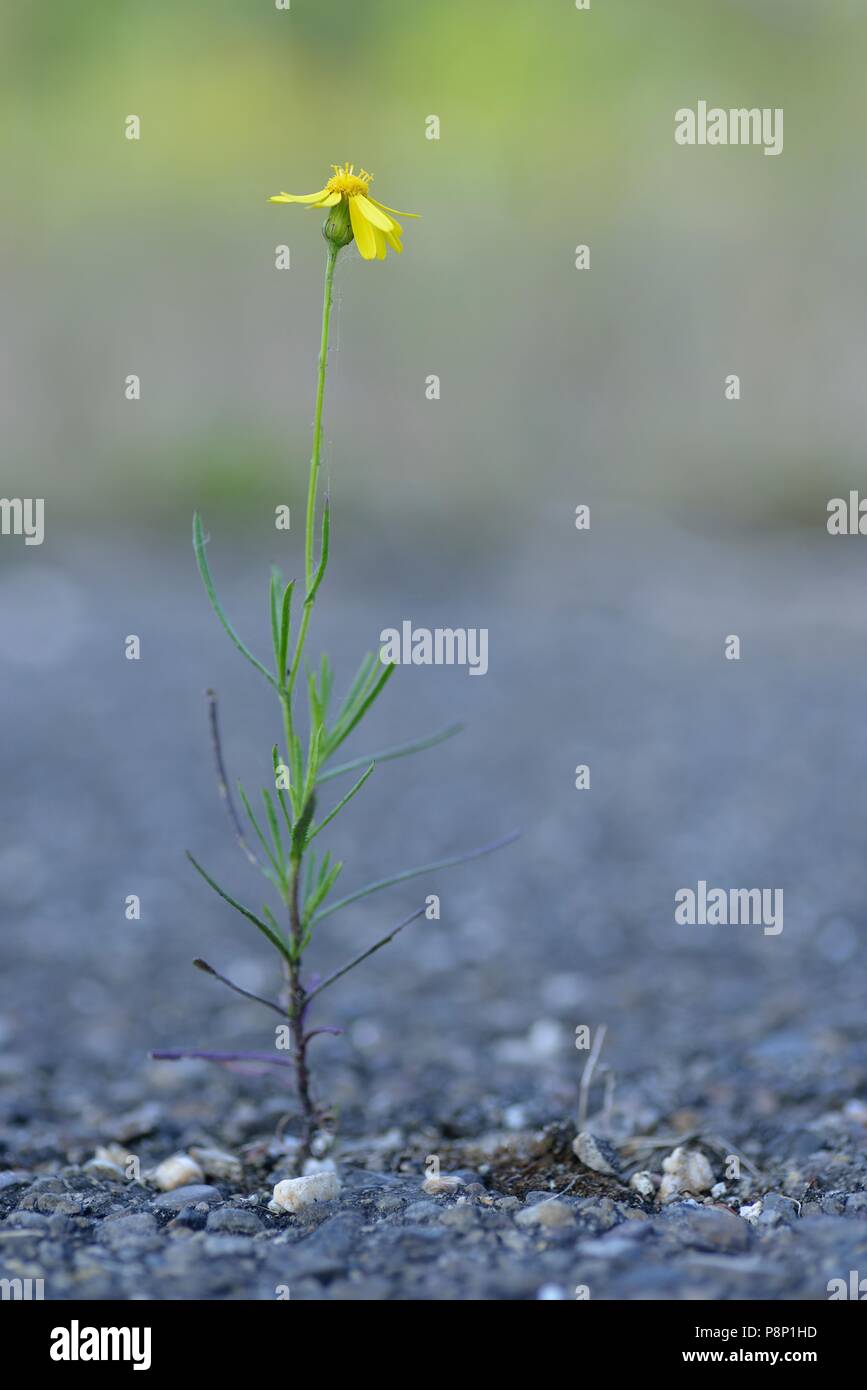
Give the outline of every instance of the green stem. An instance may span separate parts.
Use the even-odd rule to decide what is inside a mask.
[[[283,712],[284,732],[287,744],[286,756],[291,759],[291,747],[294,729],[292,707],[294,689],[310,622],[312,610],[312,599],[307,602],[315,572],[313,552],[319,475],[321,458],[322,424],[327,367],[334,275],[339,246],[329,241],[327,254],[320,347],[319,355],[312,449],[309,474],[305,529],[305,600],[302,608],[299,630],[288,679],[284,670],[278,673],[282,688],[280,692]]]
[[[334,271],[339,248],[329,241],[327,256],[320,350],[318,364],[318,375],[312,453],[310,466],[305,535],[305,561],[306,591],[310,589],[314,573],[313,551],[317,494],[320,465],[323,407],[333,289]]]

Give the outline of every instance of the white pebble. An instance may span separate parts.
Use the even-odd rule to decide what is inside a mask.
[[[714,1183],[714,1174],[707,1159],[700,1151],[678,1146],[663,1162],[663,1175],[659,1191],[659,1202],[664,1203],[670,1201],[682,1193],[698,1193],[709,1191]]]
[[[747,1221],[750,1225],[756,1225],[762,1213],[763,1207],[761,1198],[751,1205],[745,1206],[741,1206],[739,1210],[739,1216]]]
[[[167,1192],[189,1184],[200,1184],[204,1182],[204,1172],[197,1162],[188,1154],[178,1153],[162,1161],[153,1172],[152,1180],[161,1190]]]
[[[296,1178],[283,1180],[275,1185],[271,1201],[268,1209],[273,1212],[286,1211],[296,1213],[318,1202],[333,1200],[338,1196],[341,1186],[338,1176],[334,1171],[324,1171]]]
[[[591,1132],[583,1131],[577,1135],[572,1144],[573,1152],[582,1164],[594,1171],[607,1175],[616,1176],[616,1171],[613,1161],[615,1154],[612,1147],[603,1141],[601,1143]]]
[[[426,1177],[422,1184],[422,1191],[428,1195],[448,1195],[453,1194],[463,1185],[461,1179],[455,1176],[447,1175],[432,1176]]]
[[[630,1188],[646,1199],[652,1199],[655,1194],[655,1186],[652,1175],[647,1170],[642,1170],[632,1175],[629,1180],[629,1184]]]

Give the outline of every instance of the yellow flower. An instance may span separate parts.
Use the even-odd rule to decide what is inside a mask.
[[[342,168],[336,165],[331,166],[334,172],[325,187],[314,193],[306,195],[279,194],[268,198],[271,203],[300,203],[312,208],[330,209],[342,203],[347,207],[353,235],[363,259],[384,259],[388,245],[399,255],[402,251],[402,228],[393,215],[397,212],[369,196],[369,185],[372,176],[362,169],[356,176],[353,165],[345,164]],[[417,217],[415,213],[396,213],[400,216]]]

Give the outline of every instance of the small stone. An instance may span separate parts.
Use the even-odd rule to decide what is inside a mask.
[[[685,1212],[683,1242],[700,1248],[730,1253],[739,1253],[749,1249],[752,1233],[748,1224],[737,1214],[724,1207],[709,1207],[699,1206]]]
[[[168,1191],[155,1198],[152,1205],[157,1209],[181,1212],[188,1204],[196,1204],[205,1203],[209,1205],[223,1201],[219,1189],[208,1185],[195,1184]]]
[[[472,1182],[465,1185],[464,1195],[460,1200],[467,1199],[488,1206],[493,1205],[493,1199],[483,1184],[478,1182]]]
[[[762,1212],[762,1202],[760,1198],[755,1204],[740,1207],[739,1212],[740,1217],[752,1225],[757,1224]]]
[[[19,1186],[25,1186],[29,1185],[32,1179],[32,1174],[23,1170],[6,1170],[0,1173],[0,1191]]]
[[[718,1199],[726,1195],[726,1186],[724,1182],[720,1182],[715,1184],[710,1190],[710,1195],[716,1199]]]
[[[573,1152],[582,1164],[594,1171],[617,1178],[621,1165],[620,1157],[613,1145],[588,1131],[583,1131],[577,1135],[572,1144]]]
[[[261,1219],[251,1211],[230,1207],[211,1211],[207,1217],[206,1228],[209,1233],[223,1233],[241,1235],[255,1235],[263,1229]]]
[[[454,1195],[463,1184],[461,1179],[454,1175],[444,1175],[428,1176],[422,1183],[422,1191],[429,1196],[444,1195]]]
[[[188,1154],[178,1153],[160,1163],[153,1173],[152,1180],[162,1191],[167,1192],[192,1184],[201,1184],[204,1179],[204,1172],[195,1159]]]
[[[86,1162],[83,1166],[83,1170],[95,1177],[112,1181],[122,1181],[126,1176],[123,1169],[114,1163],[95,1157]]]
[[[642,1170],[632,1175],[629,1180],[629,1187],[646,1200],[651,1200],[655,1197],[656,1189],[652,1175],[647,1170]]]
[[[515,1216],[516,1224],[524,1228],[541,1227],[545,1229],[555,1229],[574,1225],[574,1213],[571,1207],[564,1203],[556,1200],[547,1200],[525,1208]]]
[[[799,1218],[799,1202],[774,1191],[764,1195],[762,1199],[762,1210],[759,1224],[764,1225],[792,1224]]]
[[[113,1138],[125,1143],[137,1138],[153,1133],[162,1121],[162,1113],[159,1106],[152,1102],[146,1102],[134,1110],[113,1121],[106,1127]]]
[[[663,1175],[659,1191],[659,1202],[664,1203],[670,1201],[682,1193],[701,1193],[710,1190],[714,1182],[713,1172],[707,1159],[700,1151],[678,1146],[663,1162]]]
[[[275,1185],[269,1210],[276,1213],[284,1211],[294,1213],[301,1211],[316,1203],[334,1200],[339,1194],[341,1184],[336,1172],[326,1171],[295,1178],[282,1180]]]
[[[406,1204],[406,1199],[401,1193],[387,1192],[376,1199],[376,1206],[378,1211],[385,1215],[402,1211]],[[418,1205],[431,1207],[435,1210],[439,1209],[432,1203],[419,1203]]]
[[[189,1152],[191,1158],[198,1164],[204,1175],[210,1178],[226,1181],[236,1181],[240,1179],[242,1171],[241,1161],[237,1156],[214,1147],[200,1146],[191,1146]]]
[[[461,1232],[465,1232],[478,1226],[479,1218],[477,1211],[472,1206],[459,1204],[454,1206],[439,1210],[439,1219],[441,1224]]]
[[[193,1203],[189,1203],[183,1207],[169,1224],[167,1229],[171,1231],[181,1230],[188,1231],[203,1230],[206,1224],[208,1212]]]
[[[405,1208],[403,1213],[405,1224],[411,1224],[438,1219],[442,1213],[442,1208],[434,1202],[421,1200],[413,1203]]]
[[[549,1019],[540,1019],[533,1023],[525,1038],[503,1038],[494,1047],[498,1059],[504,1063],[531,1066],[537,1063],[548,1062],[562,1053],[564,1042],[564,1030],[557,1021]]]
[[[94,1160],[114,1165],[123,1169],[127,1166],[131,1156],[127,1147],[117,1143],[111,1143],[107,1145],[101,1145],[96,1148]]]
[[[37,1211],[45,1214],[80,1215],[82,1210],[81,1204],[70,1197],[61,1193],[43,1192],[36,1196],[35,1204]]]

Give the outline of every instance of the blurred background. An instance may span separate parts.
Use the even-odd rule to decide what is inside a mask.
[[[713,506],[714,516],[763,525],[811,522],[834,491],[864,481],[864,180],[856,176],[864,137],[866,16],[858,0],[623,0],[578,13],[570,0],[440,0],[427,6],[392,0],[296,0],[282,13],[268,0],[85,0],[54,7],[26,1],[2,6],[4,187],[4,473],[10,492],[49,494],[53,520],[164,525],[196,504],[225,502],[236,518],[294,484],[306,463],[323,252],[314,216],[265,202],[270,192],[318,189],[335,160],[371,169],[377,198],[424,215],[406,226],[407,257],[369,268],[353,254],[342,263],[336,363],[327,419],[336,498],[404,526],[429,514],[503,513],[509,527],[572,501],[611,498],[667,510]],[[697,103],[785,108],[785,153],[768,159],[757,149],[676,147],[673,111]],[[742,376],[742,401],[732,409],[722,396],[727,373]],[[125,402],[122,381],[132,371],[142,378],[142,401]],[[441,375],[442,400],[425,402],[424,379]],[[576,244],[591,246],[591,271],[574,269]],[[275,270],[274,246],[290,245],[291,270]],[[123,138],[127,114],[141,117],[141,141]],[[440,116],[441,139],[425,139],[427,115]]]
[[[316,619],[344,683],[382,628],[408,619],[433,626],[488,626],[491,670],[484,681],[458,670],[403,670],[353,754],[464,717],[470,729],[440,751],[381,770],[334,833],[346,883],[525,828],[521,845],[451,879],[443,934],[384,952],[338,1007],[344,1043],[321,1042],[322,1068],[347,1066],[332,1086],[345,1107],[367,1095],[388,1114],[422,1095],[448,1113],[476,1102],[496,1060],[502,1101],[536,1102],[540,1117],[564,1103],[578,1074],[570,1037],[576,1023],[606,1019],[619,1068],[778,1035],[780,1067],[791,1069],[805,1022],[863,1031],[863,974],[856,969],[865,927],[864,544],[824,532],[827,499],[864,486],[867,278],[864,273],[867,16],[856,0],[78,0],[60,5],[5,3],[0,11],[0,136],[5,160],[2,256],[3,495],[46,498],[46,544],[0,541],[0,645],[4,659],[3,836],[0,869],[8,992],[0,1021],[23,1086],[35,1057],[53,1075],[50,1109],[83,1115],[82,1090],[116,1109],[140,1096],[144,1051],[151,1045],[262,1046],[262,1021],[189,968],[192,955],[266,988],[272,966],[182,859],[186,844],[239,895],[254,898],[213,788],[202,691],[213,684],[222,698],[227,759],[252,784],[266,782],[277,713],[223,637],[200,589],[188,537],[192,509],[200,506],[212,537],[209,559],[228,612],[257,652],[267,649],[266,572],[273,560],[297,572],[325,259],[318,214],[266,203],[268,194],[322,186],[330,163],[353,160],[374,173],[373,193],[423,216],[405,223],[405,255],[362,264],[354,248],[340,256],[323,477],[334,499],[333,568]],[[786,928],[781,938],[742,930],[686,936],[672,922],[673,892],[697,881],[786,889]],[[706,101],[785,109],[785,148],[678,148],[675,109]],[[415,889],[332,921],[320,964],[333,963],[416,904]],[[384,1094],[357,1079],[380,1066],[405,1090]],[[274,506],[291,505],[289,537],[273,529]],[[589,763],[593,790],[573,790],[574,765]],[[123,899],[140,894],[142,922],[129,924]],[[724,638],[738,633],[740,664],[723,660]],[[574,507],[593,508],[590,532],[575,531]],[[724,400],[725,376],[737,373],[742,400]],[[135,632],[142,660],[126,662],[122,642]],[[141,377],[141,400],[124,399],[128,374]],[[141,117],[141,140],[123,136],[127,115]],[[441,377],[441,400],[425,399],[425,378]],[[288,244],[291,268],[275,269],[275,246]],[[591,266],[575,270],[575,246],[588,244]],[[425,139],[426,117],[441,122],[440,140]]]

